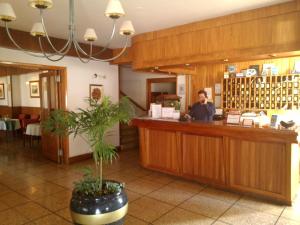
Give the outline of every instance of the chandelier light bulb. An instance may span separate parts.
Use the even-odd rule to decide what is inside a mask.
[[[44,30],[42,24],[38,22],[39,23],[34,23],[33,27],[32,28],[30,33],[32,36],[39,37],[44,37],[46,35]]]
[[[125,21],[124,21],[120,29],[120,34],[123,35],[127,36],[132,35],[135,33],[135,30],[131,21],[129,20]]]
[[[109,0],[107,7],[105,11],[105,15],[108,17],[113,18],[111,19],[116,19],[120,18],[120,17],[125,15],[125,13],[121,3],[119,0]]]
[[[94,29],[92,28],[87,28],[85,33],[84,36],[84,40],[87,41],[92,42],[97,40],[98,38]]]
[[[12,22],[10,21],[16,20],[16,16],[14,11],[12,7],[9,3],[0,3],[0,20],[7,22]]]
[[[53,4],[52,0],[29,0],[29,5],[34,8],[43,9],[47,9],[52,8]]]

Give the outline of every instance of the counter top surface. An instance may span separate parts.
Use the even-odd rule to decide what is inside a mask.
[[[180,121],[172,119],[156,119],[149,117],[139,117],[132,120],[134,126],[151,127],[157,129],[169,130],[186,132],[199,133],[217,136],[234,136],[239,138],[246,137],[246,139],[256,139],[269,140],[283,142],[290,142],[297,143],[297,138],[298,134],[297,130],[283,129],[276,129],[268,127],[245,127],[240,125],[228,124],[224,121],[214,121],[210,122],[196,121]]]

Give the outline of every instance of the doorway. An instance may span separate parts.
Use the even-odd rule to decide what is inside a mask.
[[[37,126],[41,126],[41,124],[48,116],[51,111],[58,109],[66,110],[67,82],[67,72],[65,67],[49,66],[45,65],[27,64],[9,62],[1,63],[0,61],[0,78],[7,77],[7,87],[4,91],[7,97],[6,102],[1,105],[0,101],[0,116],[14,120],[19,119],[19,115],[38,115],[40,118],[39,123],[35,124]],[[42,131],[39,135],[41,140],[41,151],[44,157],[52,161],[59,163],[68,163],[69,153],[69,145],[68,138],[61,138],[47,134]],[[26,81],[26,86],[28,86],[29,91],[18,93],[12,87],[13,83],[13,79],[25,82],[21,79],[17,79],[17,77],[27,73],[32,72],[36,75],[35,79],[31,78],[31,80]],[[27,107],[28,103],[21,105],[17,103],[17,95],[29,95],[31,100],[40,103],[35,107]],[[26,128],[21,134],[26,136]]]
[[[171,78],[161,78],[147,79],[147,86],[146,90],[147,102],[147,109],[149,110],[151,102],[152,103],[158,102],[158,98],[160,102],[162,98],[163,99],[172,99],[176,100],[178,99],[177,92],[177,80],[176,76]]]

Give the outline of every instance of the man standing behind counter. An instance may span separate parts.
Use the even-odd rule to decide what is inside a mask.
[[[215,107],[213,103],[209,102],[208,103],[207,92],[203,90],[198,91],[199,101],[194,104],[191,109],[189,113],[189,115],[193,118],[191,119],[202,121],[212,121],[215,113]]]

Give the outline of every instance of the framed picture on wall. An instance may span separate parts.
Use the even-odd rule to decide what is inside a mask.
[[[97,102],[101,102],[102,99],[104,95],[104,89],[103,85],[95,84],[90,84],[89,89],[89,97],[92,99],[97,100]]]
[[[29,81],[30,97],[33,98],[38,98],[40,97],[39,82],[40,81]]]
[[[0,84],[0,99],[5,99],[5,91],[4,84]]]

